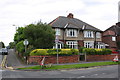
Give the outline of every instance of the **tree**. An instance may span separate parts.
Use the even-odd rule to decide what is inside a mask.
[[[2,46],[0,47],[5,48],[5,46],[3,42],[0,42]]]
[[[9,45],[10,50],[11,49],[15,48],[15,43],[14,42],[10,42]]]
[[[16,49],[19,51],[17,52],[24,53],[25,49],[24,46],[23,41],[18,42],[16,45]]]
[[[18,27],[17,31],[14,37],[14,41],[16,45],[18,42],[19,42],[24,40],[25,38],[23,33],[24,29],[24,27]]]
[[[44,24],[40,22],[36,23],[38,24],[31,24],[26,26],[24,30],[24,35],[26,39],[28,39],[30,45],[31,45],[35,48],[42,48],[40,49],[52,48],[54,44],[55,34],[55,32],[52,28],[52,27],[46,24]]]

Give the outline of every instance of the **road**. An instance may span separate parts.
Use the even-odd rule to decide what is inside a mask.
[[[9,52],[9,53],[7,57],[7,66],[10,67],[23,66],[23,64],[21,64],[21,63],[16,56],[14,51],[15,50],[11,49],[7,51]]]
[[[75,69],[69,70],[53,71],[10,71],[6,70],[8,71],[3,71],[2,73],[2,77],[5,78],[118,78],[118,65],[114,65],[110,66],[106,66],[97,68],[93,67],[95,68],[81,69]]]

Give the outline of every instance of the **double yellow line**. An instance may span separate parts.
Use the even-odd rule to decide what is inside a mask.
[[[2,61],[1,66],[3,68],[7,67],[5,66],[7,58],[7,55],[5,55]]]

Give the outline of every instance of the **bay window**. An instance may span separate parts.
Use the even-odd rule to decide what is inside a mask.
[[[69,48],[76,49],[78,49],[78,42],[76,41],[67,41],[66,44],[67,44]]]

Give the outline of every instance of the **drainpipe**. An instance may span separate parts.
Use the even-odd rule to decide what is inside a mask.
[[[95,39],[94,42],[94,48],[96,48],[96,30],[95,32],[94,36],[95,34],[94,39]]]

